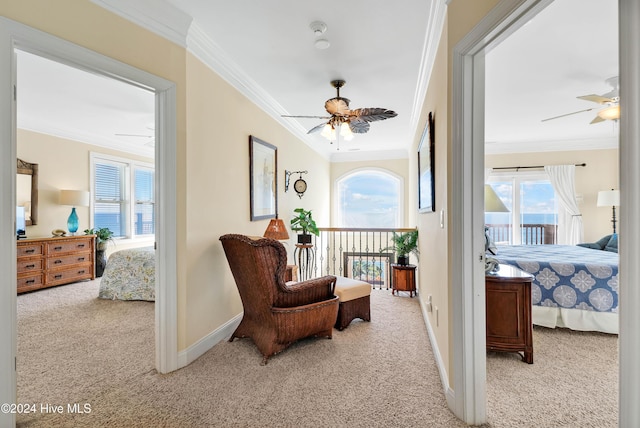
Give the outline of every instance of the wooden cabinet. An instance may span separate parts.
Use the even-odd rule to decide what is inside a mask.
[[[407,265],[391,264],[392,272],[392,294],[396,294],[400,291],[404,291],[409,292],[411,298],[412,297],[417,294],[416,289],[415,275],[416,265]]]
[[[21,240],[17,241],[17,292],[20,293],[58,285],[65,284],[87,279],[95,279],[95,235],[82,235],[81,236],[38,238]]]
[[[531,313],[531,289],[532,275],[512,266],[500,264],[498,272],[486,275],[486,346],[488,351],[517,352],[523,352],[522,359],[529,364],[533,364],[532,322]]]

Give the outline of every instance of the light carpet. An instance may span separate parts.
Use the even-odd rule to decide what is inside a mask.
[[[306,339],[270,359],[266,366],[260,366],[261,356],[250,339],[221,342],[189,366],[164,376],[154,370],[154,309],[152,303],[98,300],[99,279],[18,296],[18,402],[37,404],[37,412],[17,415],[18,427],[290,427],[465,427],[448,409],[417,299],[376,290],[372,294],[372,322],[355,321],[342,332],[334,330],[333,339]],[[487,362],[489,425],[493,427],[616,426],[617,380],[617,336],[535,328],[534,337],[534,365],[523,364],[514,354],[489,354]],[[63,414],[43,412],[40,403],[64,407]],[[77,408],[90,409],[89,413],[69,413],[67,405],[79,404]]]

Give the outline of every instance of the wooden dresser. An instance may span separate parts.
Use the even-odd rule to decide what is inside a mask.
[[[488,351],[515,352],[522,352],[522,359],[529,364],[533,364],[533,354],[531,288],[533,276],[513,266],[500,264],[497,272],[486,275],[486,346]]]
[[[95,235],[81,235],[79,236],[40,238],[25,239],[17,241],[17,292],[20,293],[58,285],[65,284],[87,279],[95,279]]]

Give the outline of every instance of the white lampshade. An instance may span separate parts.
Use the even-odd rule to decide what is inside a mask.
[[[59,197],[59,205],[80,206],[89,206],[90,198],[90,192],[86,191],[72,190],[61,190]]]
[[[509,210],[504,204],[496,193],[490,185],[485,184],[485,212],[509,212]]]
[[[597,206],[602,207],[600,206],[605,206],[609,207],[614,206],[620,206],[620,195],[619,190],[615,190],[611,189],[606,191],[599,191],[597,199]]]

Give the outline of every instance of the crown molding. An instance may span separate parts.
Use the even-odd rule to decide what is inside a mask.
[[[520,153],[543,152],[566,151],[598,150],[603,149],[618,149],[619,136],[613,136],[608,138],[586,139],[562,140],[534,141],[492,142],[485,142],[485,154],[499,154]]]
[[[446,16],[446,6],[451,0],[446,1],[442,0],[432,0],[429,12],[429,20],[427,24],[420,67],[418,77],[418,82],[414,96],[410,120],[410,128],[415,136],[418,126],[430,78],[434,63]]]
[[[330,159],[331,163],[347,162],[370,161],[401,159],[407,159],[409,158],[407,150],[401,149],[395,150],[364,151],[340,151],[332,153]]]
[[[187,35],[193,18],[170,3],[163,0],[91,0],[91,2],[140,26],[174,43],[183,47],[187,47]]]

